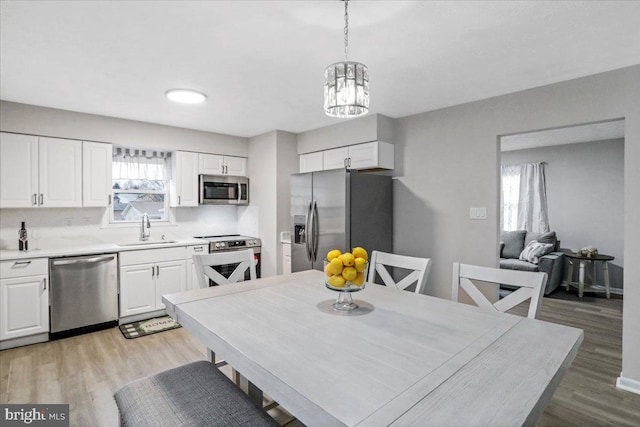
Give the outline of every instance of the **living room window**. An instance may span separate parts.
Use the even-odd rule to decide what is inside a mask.
[[[167,192],[168,168],[168,159],[171,153],[166,153],[147,150],[126,149],[118,147],[114,148],[112,166],[112,185],[113,207],[110,213],[110,223],[116,223],[139,222],[144,213],[148,214],[151,221],[168,221],[168,196]]]
[[[520,230],[541,233],[549,231],[544,162],[511,165],[502,165],[501,170],[501,229],[507,231]]]

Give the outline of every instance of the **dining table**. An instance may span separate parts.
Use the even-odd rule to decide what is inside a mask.
[[[167,312],[207,347],[245,377],[251,386],[262,391],[307,426],[515,426],[535,424],[574,358],[583,339],[583,331],[572,327],[485,309],[449,300],[367,283],[362,291],[353,294],[357,309],[345,312],[332,309],[337,293],[326,287],[324,272],[309,270],[162,296]]]

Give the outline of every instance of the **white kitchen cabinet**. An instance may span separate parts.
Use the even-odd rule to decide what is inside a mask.
[[[284,243],[283,241],[282,245],[283,263],[283,274],[289,274],[292,272],[291,255],[291,244],[289,243]]]
[[[38,182],[38,136],[5,133],[0,133],[0,208],[16,208],[37,206]]]
[[[316,152],[302,154],[299,159],[300,163],[299,170],[300,168],[300,173],[319,171],[323,170],[324,166],[323,159],[324,156],[322,151]]]
[[[82,141],[4,133],[0,133],[0,139],[1,154],[0,159],[1,164],[0,195],[0,206],[4,208],[37,207],[82,207]]]
[[[300,172],[307,172],[317,170],[327,170],[345,168],[357,170],[376,169],[394,169],[394,145],[380,141],[375,141],[366,143],[336,148],[315,153],[302,154],[300,157]],[[303,156],[317,155],[318,153],[322,153],[322,169],[318,169],[318,159],[313,163],[313,157],[309,158]],[[307,164],[314,164],[308,169],[302,169],[307,167]]]
[[[221,175],[246,176],[247,159],[242,157],[226,156],[211,154],[200,153],[198,156],[198,173],[208,175]]]
[[[0,341],[4,341],[39,334],[47,333],[49,329],[49,302],[48,279],[48,260],[44,258],[29,260],[3,261],[0,266]]]
[[[345,168],[347,167],[347,162],[349,155],[349,147],[340,147],[333,149],[323,151],[323,170],[327,170]]]
[[[83,207],[105,207],[111,205],[112,187],[112,145],[107,143],[100,143],[83,141],[82,146],[82,175],[83,177],[82,188],[83,193],[82,202]]]
[[[162,295],[186,291],[186,263],[183,259],[179,261],[170,261],[157,263],[156,272],[156,303],[155,305],[157,309],[163,309],[166,307],[162,302]]]
[[[155,264],[140,264],[142,265],[120,266],[120,317],[124,317],[154,311],[156,308],[156,297]]]
[[[120,318],[131,316],[164,309],[166,307],[162,303],[162,295],[186,290],[186,273],[185,246],[167,248],[129,251],[121,252],[119,257],[120,265]]]
[[[177,151],[172,154],[171,160],[172,164],[172,175],[170,189],[170,207],[181,207],[198,206],[198,153]]]
[[[82,141],[39,137],[39,149],[38,165],[39,206],[44,207],[82,207]]]

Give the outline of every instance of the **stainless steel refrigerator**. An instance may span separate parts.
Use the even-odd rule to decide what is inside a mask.
[[[314,269],[324,270],[323,260],[329,250],[351,251],[353,247],[359,246],[364,248],[370,253],[374,250],[392,252],[392,181],[390,176],[361,173],[341,169],[291,175],[291,197],[292,237],[291,252],[292,272]]]

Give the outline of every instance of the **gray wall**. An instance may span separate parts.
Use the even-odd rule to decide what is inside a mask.
[[[501,164],[516,164],[545,161],[546,184],[550,227],[557,233],[563,247],[576,251],[588,245],[596,247],[600,253],[611,255],[616,258],[610,265],[611,286],[619,288],[623,287],[622,268],[624,264],[623,246],[624,238],[623,222],[624,216],[624,139],[579,143],[503,152]],[[601,279],[601,266],[598,262],[598,278]]]
[[[622,69],[404,118],[396,119],[396,168],[394,172],[394,252],[433,258],[433,263],[427,285],[429,294],[450,298],[453,261],[490,266],[498,266],[499,192],[499,160],[498,137],[504,135],[621,118],[625,118],[624,217],[624,256],[628,259],[640,259],[640,247],[637,243],[640,231],[640,118],[640,65]],[[625,294],[624,298],[623,355],[623,376],[638,382],[640,388],[640,265],[636,262],[627,265],[624,271]],[[469,220],[469,207],[487,207],[488,220]]]

